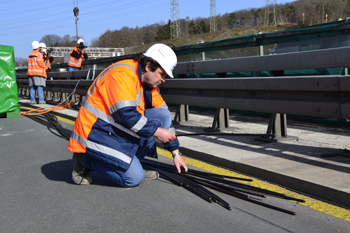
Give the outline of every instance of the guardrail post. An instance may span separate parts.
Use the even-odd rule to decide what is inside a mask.
[[[60,101],[61,102],[65,101],[65,100],[67,97],[67,93],[63,93],[62,91]]]
[[[53,97],[53,99],[51,100],[55,101],[59,101],[59,93],[58,92],[54,92]]]
[[[44,94],[45,92],[45,96],[46,102],[48,100],[52,100],[52,92],[50,91],[45,91]]]
[[[213,127],[205,129],[205,131],[221,131],[230,128],[229,123],[229,109],[220,108],[216,110],[212,126]]]
[[[189,119],[189,105],[178,105],[176,111],[174,119],[175,122],[179,122],[188,121]]]
[[[268,128],[266,134],[272,134],[275,136],[268,136],[261,138],[260,138],[255,139],[259,141],[270,142],[274,142],[290,140],[298,140],[298,137],[294,136],[288,136],[287,133],[287,119],[286,114],[274,113],[272,113],[269,122]]]
[[[79,101],[77,105],[81,106],[81,104],[82,106],[85,100],[86,96],[86,95],[80,95]]]

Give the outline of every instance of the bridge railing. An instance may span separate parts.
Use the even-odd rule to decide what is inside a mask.
[[[350,76],[346,75],[340,76],[315,76],[289,77],[283,76],[285,70],[345,67],[349,66],[348,55],[350,51],[350,47],[275,55],[206,61],[179,63],[173,73],[180,78],[169,79],[161,85],[162,96],[168,104],[175,104],[179,106],[174,119],[181,122],[189,119],[188,105],[217,108],[212,128],[222,130],[229,127],[228,118],[229,120],[228,109],[271,113],[271,118],[266,134],[275,134],[273,140],[287,138],[286,114],[315,117],[345,119],[350,119],[350,103],[349,99],[350,89]],[[45,91],[53,92],[52,97],[56,94],[62,98],[67,94],[74,90],[77,80],[47,80]],[[230,72],[244,72],[247,71],[270,71],[271,77],[229,78]],[[49,73],[49,77],[56,79],[64,79],[68,77],[89,77],[87,71],[76,71],[72,72]],[[17,81],[20,94],[28,94],[28,81],[26,75],[17,75]],[[85,95],[93,80],[80,80],[75,93]],[[202,74],[204,73],[213,73],[218,78],[184,78],[190,74]],[[96,76],[101,71],[97,70]]]

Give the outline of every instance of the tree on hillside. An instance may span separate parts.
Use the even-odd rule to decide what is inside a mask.
[[[15,66],[18,67],[23,66],[27,66],[28,64],[28,59],[23,58],[15,57]]]
[[[126,47],[133,46],[136,44],[136,39],[134,31],[136,31],[135,30],[126,26],[123,27],[123,28],[118,31],[118,30],[113,33],[113,47],[122,48]]]
[[[210,28],[209,30],[209,25],[203,20],[201,20],[198,25],[199,33],[200,34],[206,33],[209,32]]]
[[[142,39],[142,43],[146,44],[153,43],[157,35],[158,28],[161,27],[157,24],[152,24],[154,25],[146,25],[146,26],[142,28],[141,33],[142,33],[141,37]],[[140,44],[139,42],[138,44]]]
[[[237,13],[233,12],[231,13],[226,16],[225,15],[225,19],[227,22],[227,26],[229,29],[236,28],[237,26],[237,22],[238,18],[237,17]]]
[[[113,42],[113,35],[111,30],[107,30],[104,34],[99,37],[99,41],[100,41],[99,45],[102,47],[114,47],[112,46]]]
[[[197,25],[195,24],[193,20],[191,20],[188,27],[189,33],[191,35],[199,34],[199,29]]]
[[[42,37],[40,41],[41,42],[45,43],[47,47],[73,47],[75,46],[77,41],[76,40],[75,36],[71,36],[68,34],[67,34],[62,37],[59,36],[54,34],[50,34]],[[83,38],[82,36],[81,38]]]
[[[41,42],[45,43],[47,47],[55,47],[59,46],[59,45],[61,41],[61,37],[57,35],[53,34],[48,34],[50,35],[46,35],[41,38],[40,41]]]
[[[296,23],[296,18],[297,20],[296,14],[298,7],[297,5],[290,4],[286,4],[286,6],[281,9],[281,13],[285,16],[286,20],[285,22],[292,22]]]
[[[99,38],[97,37],[98,38],[93,38],[91,41],[91,47],[101,47],[100,44]]]
[[[60,41],[60,46],[65,47],[74,47],[76,44],[77,43],[76,38],[75,36],[71,36],[68,34],[67,34],[63,36]]]
[[[277,24],[299,24],[299,26],[306,26],[317,24],[325,23],[325,15],[328,14],[328,22],[335,21],[340,18],[344,18],[350,14],[350,1],[344,0],[299,0],[288,3],[276,5],[276,16]],[[161,23],[156,23],[151,25],[147,25],[143,27],[130,28],[126,27],[118,31],[107,31],[101,36],[97,40],[93,40],[93,43],[103,47],[119,47],[139,45],[143,43],[146,44],[168,40],[170,39],[170,27],[171,21],[169,20],[167,24]],[[217,29],[222,30],[258,26],[263,26],[265,19],[265,7],[255,8],[244,9],[232,12],[225,13],[224,15],[217,15]],[[180,19],[181,37],[199,34],[209,32],[209,18],[204,18],[198,17],[194,19],[187,17],[184,19]],[[274,20],[274,16],[271,12],[269,16],[270,23]],[[303,13],[304,15],[304,25],[303,25]]]
[[[158,29],[157,34],[154,40],[156,41],[154,42],[159,42],[161,41],[170,39],[170,26],[171,22],[169,19],[168,23]]]

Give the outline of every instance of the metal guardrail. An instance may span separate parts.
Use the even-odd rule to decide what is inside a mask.
[[[343,67],[348,67],[350,64],[349,59],[350,47],[342,47],[344,48],[328,49],[311,51],[272,55],[237,58],[217,60],[179,63],[174,70],[173,73],[181,76],[189,74],[215,73],[220,74],[238,72],[269,71],[299,70],[304,69],[330,68]],[[217,76],[222,77],[222,75],[218,75]]]
[[[247,111],[254,111],[272,113],[279,113],[313,117],[319,117],[343,119],[350,119],[350,104],[349,100],[350,86],[350,76],[318,76],[316,77],[282,77],[260,78],[224,78],[198,79],[180,79],[170,80],[163,84],[161,88],[163,97],[167,103],[176,104],[181,104],[206,107],[231,109]]]
[[[162,95],[167,103],[179,105],[177,116],[179,121],[188,120],[188,105],[209,107],[218,109],[212,128],[228,128],[228,109],[272,113],[271,121],[268,127],[268,134],[273,133],[282,137],[286,137],[286,114],[315,117],[345,119],[350,119],[350,76],[345,76],[321,76],[287,77],[226,78],[184,79],[169,79],[161,85]],[[350,47],[276,55],[196,62],[180,63],[173,72],[180,77],[184,77],[188,74],[215,73],[217,77],[229,76],[229,72],[256,71],[269,71],[273,72],[277,71],[281,74],[285,70],[316,68],[346,67],[349,63],[347,59],[350,52]],[[78,80],[47,80],[45,91],[68,93],[72,92]],[[50,73],[47,76],[59,79],[70,77],[88,77],[88,71],[74,71],[70,72]],[[20,93],[24,94],[29,85],[26,75],[17,75],[17,81]],[[85,95],[93,80],[81,80],[76,90],[76,94]],[[96,75],[102,70],[97,70]]]

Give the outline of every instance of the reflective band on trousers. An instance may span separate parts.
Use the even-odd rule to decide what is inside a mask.
[[[118,151],[102,145],[88,140],[81,137],[73,131],[71,136],[72,138],[88,148],[98,151],[116,158],[126,163],[130,164],[132,159],[128,156]]]
[[[100,119],[112,125],[122,131],[136,138],[140,138],[141,137],[134,132],[115,122],[114,118],[111,116],[99,110],[89,103],[85,101],[83,105],[84,108],[92,114],[99,118]]]

